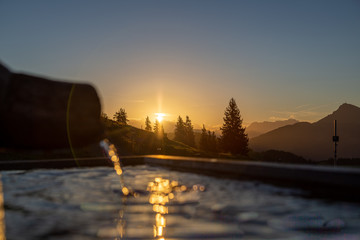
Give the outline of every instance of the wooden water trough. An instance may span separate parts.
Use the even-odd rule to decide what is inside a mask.
[[[142,155],[140,156],[132,156],[120,157],[124,166],[145,164],[151,166],[162,167],[178,171],[183,171],[214,176],[224,178],[229,178],[243,180],[252,180],[294,188],[294,187],[303,189],[310,190],[310,194],[330,196],[341,199],[360,200],[360,169],[355,168],[319,166],[291,164],[285,164],[222,159],[208,158],[185,157],[162,155]],[[62,168],[85,167],[107,166],[111,167],[112,163],[106,157],[99,157],[95,158],[65,159],[31,160],[18,160],[0,161],[0,170],[23,170],[45,168]]]

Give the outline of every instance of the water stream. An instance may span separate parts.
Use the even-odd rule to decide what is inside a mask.
[[[122,193],[126,196],[130,194],[130,192],[128,188],[125,185],[124,181],[122,164],[116,149],[115,145],[111,143],[108,139],[105,139],[100,142],[100,146],[104,151],[106,155],[113,164],[115,172],[119,176],[120,180],[121,188]]]

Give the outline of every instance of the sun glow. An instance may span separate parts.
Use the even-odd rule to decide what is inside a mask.
[[[166,115],[167,114],[161,113],[155,113],[156,117],[156,119],[160,122],[162,122],[164,118]]]

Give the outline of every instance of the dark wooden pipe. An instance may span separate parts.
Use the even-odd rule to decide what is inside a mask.
[[[13,73],[0,64],[0,133],[0,146],[4,147],[21,148],[52,148],[75,147],[83,146],[100,140],[103,133],[103,129],[100,122],[101,104],[95,88],[88,84],[73,83],[50,80],[45,78],[25,74]]]

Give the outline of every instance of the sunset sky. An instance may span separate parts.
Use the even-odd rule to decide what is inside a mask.
[[[178,115],[189,116],[195,124],[213,127],[221,124],[224,111],[231,97],[235,97],[245,124],[255,121],[267,121],[291,118],[308,121],[316,121],[337,109],[339,105],[345,102],[360,106],[360,1],[334,1],[328,0],[306,1],[278,1],[260,0],[214,1],[208,0],[186,1],[110,1],[70,0],[52,1],[38,0],[32,1],[0,0],[0,61],[15,71],[21,71],[60,79],[90,82],[96,87],[102,100],[103,111],[110,116],[121,107],[125,108],[129,118],[144,121],[147,115],[152,121],[157,113],[166,113],[165,120],[175,121]]]

